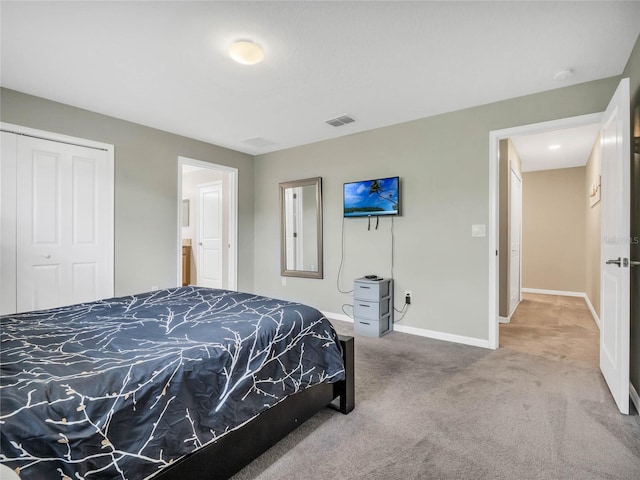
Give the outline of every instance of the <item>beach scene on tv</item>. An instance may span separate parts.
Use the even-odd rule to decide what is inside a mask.
[[[349,217],[366,216],[397,215],[399,200],[398,177],[372,180],[349,183],[344,184],[344,216]]]

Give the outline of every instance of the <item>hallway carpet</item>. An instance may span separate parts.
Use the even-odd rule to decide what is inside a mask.
[[[619,415],[598,368],[598,331],[582,299],[535,295],[527,295],[510,324],[500,327],[501,348],[495,351],[434,340],[395,332],[379,339],[356,337],[356,409],[346,416],[329,409],[320,412],[235,476],[233,480],[308,479],[571,479],[640,479],[640,421],[638,416]],[[336,330],[345,334],[352,333],[352,324],[335,321]]]

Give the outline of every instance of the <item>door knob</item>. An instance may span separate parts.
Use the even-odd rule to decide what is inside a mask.
[[[630,260],[629,265],[630,263],[630,267],[633,267],[640,266],[640,261],[636,261]]]
[[[46,254],[48,255],[44,255],[44,256],[46,259],[50,259],[51,258],[51,254]]]
[[[607,259],[606,264],[609,265],[614,264],[618,266],[619,267],[623,266],[622,265],[621,257],[618,257],[617,260],[612,260],[614,259],[608,260]]]

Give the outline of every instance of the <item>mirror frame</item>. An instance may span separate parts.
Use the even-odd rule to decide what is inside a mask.
[[[314,177],[306,179],[294,181],[282,182],[280,184],[279,196],[280,200],[280,244],[281,266],[281,276],[312,278],[323,279],[323,216],[322,193],[322,177]],[[285,190],[288,188],[303,187],[306,186],[316,186],[316,209],[317,231],[317,259],[318,271],[291,270],[287,270],[286,265],[286,259],[285,204]]]

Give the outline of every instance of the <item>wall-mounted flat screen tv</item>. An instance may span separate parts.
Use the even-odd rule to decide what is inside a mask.
[[[399,176],[379,179],[369,180],[353,182],[344,184],[344,217],[355,217],[399,215],[400,211],[400,197]]]

